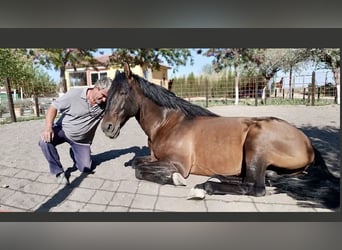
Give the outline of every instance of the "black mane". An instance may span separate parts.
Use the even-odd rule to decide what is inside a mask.
[[[165,88],[158,85],[152,83],[142,78],[137,75],[133,74],[133,77],[139,85],[144,95],[151,100],[161,107],[165,107],[171,109],[181,110],[186,117],[192,118],[198,116],[218,116],[218,115],[208,110],[197,105],[195,105],[175,95],[173,92],[169,91]]]

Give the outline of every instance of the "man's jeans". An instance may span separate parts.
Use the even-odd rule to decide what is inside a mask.
[[[90,144],[83,144],[77,143],[72,141],[66,137],[64,132],[60,126],[53,126],[54,136],[53,140],[49,144],[41,140],[39,141],[39,145],[41,148],[43,153],[49,164],[50,172],[51,174],[56,175],[64,171],[64,170],[60,161],[60,158],[56,148],[57,145],[61,144],[66,142],[70,144],[74,159],[73,159],[76,166],[81,172],[87,172],[91,171],[91,163],[92,165],[91,157]]]

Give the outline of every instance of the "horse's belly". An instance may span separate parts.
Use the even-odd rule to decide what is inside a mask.
[[[241,172],[241,164],[234,164],[236,165],[230,164],[224,164],[218,165],[220,164],[214,165],[204,165],[200,163],[198,165],[194,164],[191,169],[191,173],[194,174],[200,175],[211,176],[216,174],[226,176],[239,175]]]
[[[240,147],[230,145],[231,147],[227,145],[220,147],[213,147],[209,149],[210,145],[206,144],[201,149],[197,150],[196,155],[195,154],[191,173],[197,174],[210,175],[216,174],[227,175],[235,175],[240,174],[241,170],[243,153],[242,155],[242,146]]]
[[[197,138],[195,140],[194,150],[195,154],[193,158],[192,173],[196,174],[209,175],[217,174],[224,175],[237,175],[241,173],[243,153],[243,144],[245,137],[245,131],[242,126],[232,126],[228,123],[222,122],[217,124],[213,123],[206,128],[201,127],[200,129],[196,131]]]

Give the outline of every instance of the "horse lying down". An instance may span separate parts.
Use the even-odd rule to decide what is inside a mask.
[[[272,178],[275,174],[271,169],[289,173],[299,173],[304,171],[315,161],[315,150],[307,136],[301,131],[284,120],[273,117],[252,118],[242,117],[222,117],[207,110],[184,100],[166,89],[152,83],[132,73],[129,67],[125,65],[124,72],[117,71],[115,78],[109,91],[106,109],[101,126],[104,133],[111,138],[115,138],[119,135],[120,130],[131,117],[135,117],[148,138],[148,144],[151,156],[136,158],[133,162],[136,178],[163,184],[186,185],[185,179],[191,174],[213,177],[204,183],[196,185],[191,191],[190,198],[204,198],[205,194],[235,194],[261,196],[266,195],[265,180],[265,174]]]

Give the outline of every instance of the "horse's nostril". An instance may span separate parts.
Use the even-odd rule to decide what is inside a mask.
[[[108,123],[107,126],[107,131],[108,131],[112,130],[113,126],[113,124],[112,123]]]
[[[105,126],[102,126],[102,128],[104,132],[108,132],[112,130],[113,126],[113,124],[109,122],[108,122],[103,125]]]

